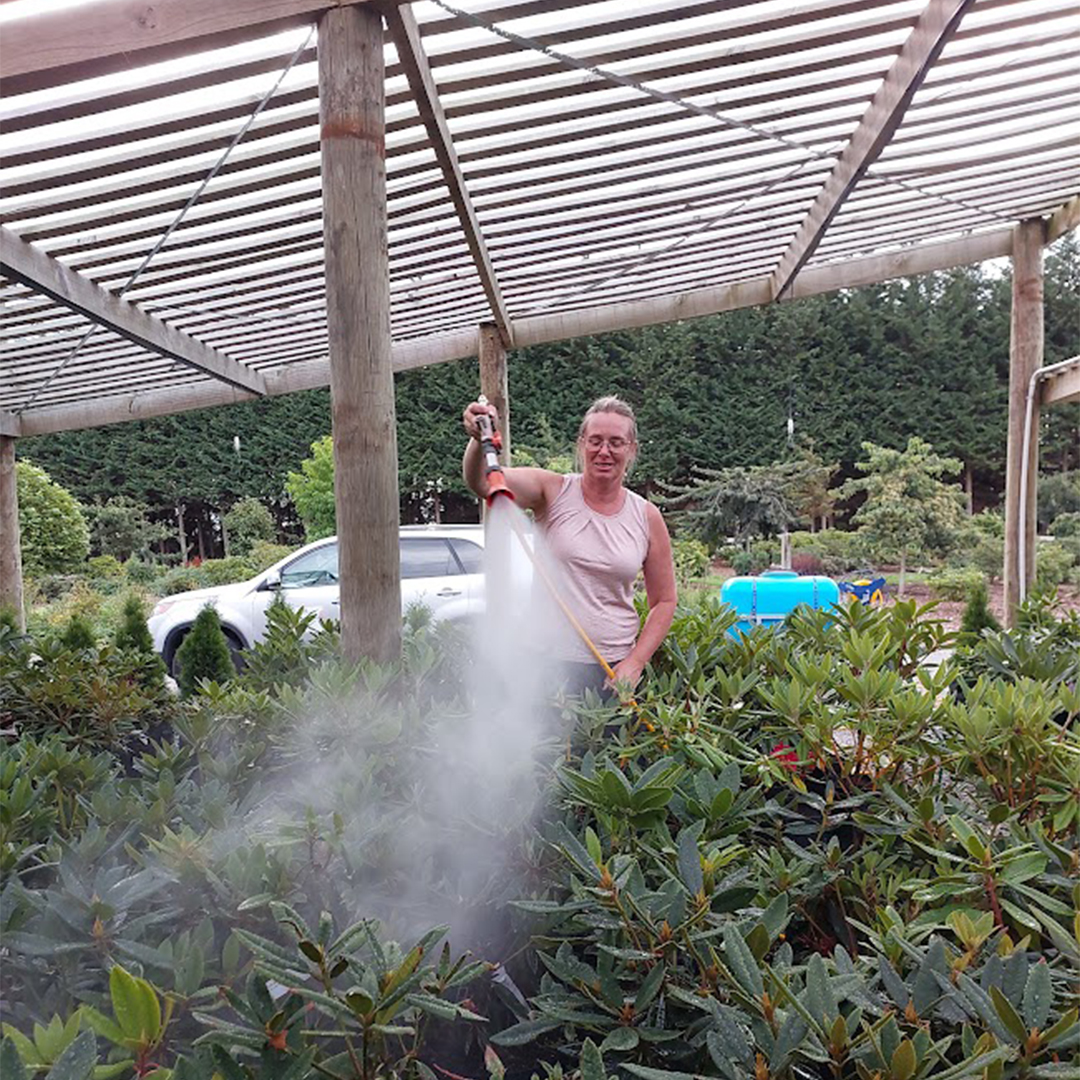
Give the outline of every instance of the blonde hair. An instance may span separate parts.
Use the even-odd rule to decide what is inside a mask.
[[[582,471],[583,465],[581,446],[589,419],[595,415],[605,413],[615,414],[624,417],[630,421],[630,441],[635,447],[627,465],[627,476],[631,470],[636,460],[638,435],[636,418],[632,405],[615,395],[608,395],[596,399],[586,411],[580,425],[575,448],[575,468],[578,472]]]

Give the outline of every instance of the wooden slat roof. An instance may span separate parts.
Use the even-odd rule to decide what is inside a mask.
[[[1007,254],[1016,221],[1052,215],[1056,231],[1076,226],[1080,188],[1080,23],[1075,0],[643,0],[427,1],[386,7],[388,232],[394,359],[399,368],[475,355],[478,324],[491,321],[519,345],[729,309]],[[4,433],[24,435],[106,423],[327,384],[329,375],[323,271],[315,22],[328,3],[317,0],[157,0],[158,25],[137,24],[136,0],[87,0],[68,14],[69,23],[103,28],[82,41],[51,11],[12,18],[24,0],[0,7],[0,240],[0,415]]]

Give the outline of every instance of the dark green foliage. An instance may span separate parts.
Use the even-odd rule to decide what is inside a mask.
[[[148,628],[145,609],[141,600],[137,594],[131,594],[125,601],[122,611],[120,624],[114,634],[114,643],[118,649],[128,650],[136,654],[142,664],[141,682],[144,687],[155,689],[161,687],[166,673],[164,662],[154,649],[152,636]]]
[[[178,682],[182,697],[188,697],[195,693],[201,681],[205,680],[221,684],[228,682],[236,674],[227,640],[222,630],[220,620],[213,606],[208,603],[199,613],[176,653],[176,662],[179,670]]]
[[[963,615],[960,630],[962,640],[970,640],[979,636],[984,629],[1000,631],[1001,626],[990,610],[988,588],[984,579],[970,593]]]
[[[573,446],[580,418],[590,402],[602,393],[619,392],[638,410],[642,446],[631,482],[641,491],[652,490],[658,482],[687,482],[694,466],[713,469],[766,464],[786,456],[788,417],[824,460],[838,462],[843,476],[851,476],[863,440],[899,447],[914,431],[972,473],[978,501],[995,501],[1003,487],[1007,402],[1010,278],[970,268],[691,321],[517,350],[509,359],[513,401],[513,441],[551,459]],[[158,419],[19,441],[84,501],[122,493],[147,504],[172,527],[178,503],[209,525],[207,507],[228,507],[243,497],[259,498],[288,526],[280,501],[286,478],[330,429],[328,393],[320,390]],[[479,391],[475,363],[463,360],[396,375],[399,477],[404,517],[415,520],[434,489],[442,492],[443,509],[462,515],[476,510],[460,479],[461,407]],[[1046,363],[1080,353],[1075,301],[1080,259],[1076,237],[1065,237],[1046,253]],[[1046,410],[1039,451],[1046,473],[1080,468],[1079,405]],[[233,435],[241,436],[241,455],[233,450]]]
[[[12,633],[18,632],[19,624],[19,616],[17,611],[13,604],[4,604],[0,606],[0,627]]]
[[[16,484],[20,523],[20,541],[23,570],[29,574],[61,572],[77,569],[85,560],[89,550],[88,531],[82,508],[71,492],[53,480],[45,470],[25,460],[16,462]]]
[[[323,621],[319,631],[308,637],[317,620],[317,613],[294,609],[287,604],[279,593],[267,609],[265,634],[262,640],[244,654],[243,684],[249,689],[264,693],[285,685],[298,687],[308,678],[314,664],[335,657],[339,646],[336,625]]]
[[[1075,1043],[1074,875],[1078,808],[1074,797],[1080,625],[1042,603],[1024,606],[1020,631],[983,637],[967,653],[983,677],[955,681],[955,668],[922,663],[951,639],[929,608],[908,604],[793,615],[784,631],[729,637],[733,615],[711,599],[683,606],[632,707],[578,705],[576,745],[551,747],[557,776],[534,837],[486,810],[487,786],[462,731],[459,641],[430,626],[408,631],[401,665],[345,665],[299,649],[303,624],[278,616],[274,656],[292,665],[287,686],[210,688],[179,711],[176,741],[147,748],[124,780],[107,761],[27,733],[0,767],[0,838],[4,843],[4,924],[5,1076],[20,1060],[52,1063],[92,1029],[100,1060],[173,1068],[177,1080],[210,1075],[265,1080],[321,1075],[416,1080],[433,1064],[460,1075],[554,1076],[579,1061],[582,1080],[603,1076],[794,1080],[960,1080],[991,1068],[999,1080],[1055,1080]],[[440,950],[430,909],[487,923],[512,901],[519,932],[463,961],[455,932]],[[497,865],[464,873],[454,856],[495,851]],[[56,654],[38,652],[50,675],[71,676]],[[439,741],[436,714],[450,710],[449,740]],[[438,797],[448,775],[465,798]]]
[[[276,540],[277,532],[276,524],[272,515],[265,505],[257,498],[248,497],[237,501],[224,517],[224,524],[228,537],[230,554],[234,556],[244,556],[250,553],[254,544],[258,541],[272,542]]]
[[[1050,531],[1056,539],[1080,537],[1080,511],[1060,513],[1050,524]]]
[[[170,531],[162,525],[149,520],[147,506],[125,495],[117,495],[88,506],[87,510],[92,550],[101,555],[110,555],[121,561],[148,551],[152,543],[165,539]]]
[[[121,622],[114,636],[114,642],[118,648],[124,648],[147,654],[153,654],[153,640],[147,625],[145,609],[138,595],[132,593],[125,601],[122,611]]]
[[[20,735],[32,735],[42,738],[59,733],[79,746],[117,748],[133,731],[144,730],[171,716],[174,702],[162,686],[144,680],[145,660],[136,654],[105,644],[81,645],[73,649],[57,637],[10,636],[0,632],[0,727],[13,729]]]
[[[70,618],[60,637],[60,641],[65,648],[74,651],[93,649],[96,645],[96,636],[90,622],[83,616],[76,614]]]

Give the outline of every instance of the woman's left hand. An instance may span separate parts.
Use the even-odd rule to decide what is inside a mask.
[[[614,667],[615,683],[628,686],[631,690],[635,688],[641,679],[644,666],[631,657],[627,657]]]

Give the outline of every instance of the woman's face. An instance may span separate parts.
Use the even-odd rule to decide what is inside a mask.
[[[579,447],[585,475],[606,481],[616,480],[621,482],[636,454],[637,445],[632,439],[632,420],[617,413],[595,413],[587,419],[585,429],[579,441]]]

